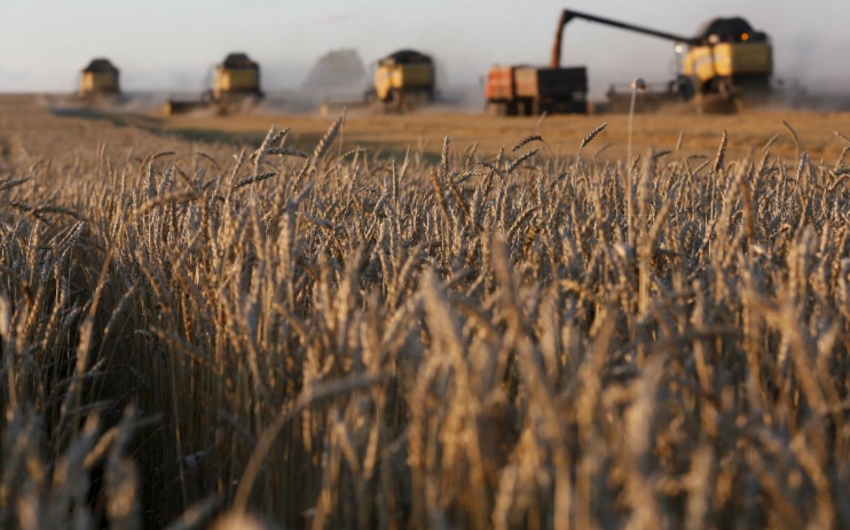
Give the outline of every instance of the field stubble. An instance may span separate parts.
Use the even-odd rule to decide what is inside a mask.
[[[850,338],[850,172],[845,162],[850,140],[827,129],[833,160],[810,157],[805,136],[789,125],[800,156],[780,158],[758,145],[749,156],[731,157],[739,141],[716,130],[714,155],[703,159],[677,151],[643,151],[638,161],[596,159],[591,150],[603,137],[576,140],[574,154],[554,156],[543,138],[517,136],[518,150],[473,150],[446,141],[437,161],[416,150],[394,160],[339,148],[339,122],[310,149],[288,147],[288,132],[272,130],[256,150],[196,144],[124,128],[8,111],[0,115],[0,296],[1,378],[0,527],[85,528],[200,527],[222,512],[221,528],[235,528],[243,514],[257,514],[285,528],[830,528],[850,525],[848,382]]]

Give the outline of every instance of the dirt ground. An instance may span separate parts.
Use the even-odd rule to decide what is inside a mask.
[[[508,149],[525,136],[536,133],[542,136],[555,154],[573,155],[587,133],[606,121],[608,126],[583,153],[588,158],[603,148],[605,158],[623,158],[628,150],[628,115],[551,116],[544,118],[503,118],[484,115],[423,113],[409,115],[347,116],[342,138],[345,148],[360,146],[385,152],[397,152],[409,148],[439,154],[445,136],[449,136],[454,149],[464,149],[478,141],[480,150],[496,152],[503,145]],[[634,120],[633,136],[634,154],[641,154],[652,148],[658,151],[676,148],[680,132],[684,132],[682,154],[714,155],[725,128],[730,133],[729,150],[731,156],[745,156],[752,148],[760,154],[762,146],[775,134],[781,134],[771,150],[792,160],[798,152],[807,151],[814,161],[823,159],[832,165],[847,144],[835,135],[834,130],[850,135],[850,113],[774,111],[750,111],[735,115],[686,115],[668,111],[660,114],[637,114]],[[99,128],[109,124],[122,129],[139,128],[159,135],[174,136],[194,141],[256,144],[273,124],[293,129],[290,135],[293,146],[310,149],[334,120],[316,116],[294,115],[244,115],[232,117],[220,117],[203,114],[167,117],[155,112],[137,114],[113,113],[103,110],[75,110],[51,108],[36,96],[0,96],[0,136],[11,130]],[[799,147],[783,123],[784,118],[793,128],[799,137]]]

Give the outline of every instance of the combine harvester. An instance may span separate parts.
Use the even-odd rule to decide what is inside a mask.
[[[366,95],[367,102],[381,106],[386,110],[406,112],[428,105],[434,101],[435,93],[435,69],[432,57],[413,50],[402,50],[380,60],[374,78],[374,86]]]
[[[264,95],[260,88],[260,69],[258,64],[250,59],[245,53],[230,53],[222,63],[216,66],[214,74],[213,87],[205,92],[198,99],[186,99],[170,98],[164,106],[164,114],[171,115],[189,112],[193,110],[211,108],[219,115],[232,115],[248,109],[263,99]]]
[[[415,50],[401,50],[379,60],[375,72],[373,85],[365,94],[363,100],[339,100],[327,99],[320,105],[320,113],[324,116],[338,113],[344,108],[367,108],[378,112],[391,113],[407,113],[435,102],[436,75],[434,63],[431,57]]]
[[[705,23],[694,37],[686,37],[565,9],[559,22],[553,54],[553,63],[560,60],[562,35],[565,26],[574,19],[582,19],[675,42],[680,72],[674,80],[649,86],[641,97],[647,110],[656,110],[667,103],[690,102],[700,112],[733,112],[747,105],[765,104],[772,91],[771,78],[773,71],[772,47],[766,33],[754,30],[744,18],[718,18]],[[608,93],[610,111],[628,111],[631,97],[631,90],[613,85]]]
[[[90,62],[86,68],[81,71],[79,79],[79,87],[78,96],[80,101],[87,105],[94,105],[102,103],[117,103],[122,99],[119,83],[119,70],[106,58],[96,58]]]

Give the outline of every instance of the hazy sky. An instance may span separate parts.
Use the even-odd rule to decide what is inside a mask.
[[[543,63],[547,62],[559,11],[567,7],[690,36],[704,20],[717,16],[743,15],[758,29],[768,32],[774,42],[777,75],[800,79],[810,86],[820,85],[850,91],[850,32],[846,29],[850,14],[850,0],[662,0],[536,0],[524,2],[513,0],[432,0],[412,2],[401,0],[302,0],[297,2],[277,0],[0,0],[0,91],[73,91],[78,70],[95,56],[108,56],[122,71],[123,89],[201,90],[209,68],[231,51],[243,50],[261,63],[265,90],[298,86],[315,60],[329,49],[356,48],[366,63],[404,46],[428,51],[443,63],[448,83],[474,84],[492,63]],[[597,93],[614,80],[626,81],[638,75],[650,80],[668,79],[673,65],[672,43],[577,20],[567,27],[564,42],[564,64],[587,64],[593,88]]]

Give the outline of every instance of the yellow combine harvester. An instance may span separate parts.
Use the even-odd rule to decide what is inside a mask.
[[[742,18],[719,19],[706,23],[698,33],[699,44],[691,43],[684,57],[682,74],[694,81],[696,93],[716,93],[728,98],[734,96],[763,98],[770,90],[770,80],[773,70],[773,60],[772,47],[766,34],[755,30]]]
[[[565,9],[559,22],[553,53],[553,64],[560,61],[562,33],[565,26],[573,19],[582,19],[676,42],[676,52],[682,56],[680,74],[662,90],[648,95],[649,99],[660,102],[677,100],[686,101],[694,100],[700,110],[731,110],[741,106],[741,102],[762,102],[771,91],[770,82],[773,71],[772,47],[768,37],[764,32],[757,31],[743,18],[718,18],[710,21],[702,26],[695,37],[686,37]],[[616,100],[629,94],[618,93],[613,86],[609,94],[612,107],[616,107]]]
[[[344,108],[369,108],[382,112],[409,112],[434,102],[436,94],[436,79],[434,62],[431,57],[417,51],[407,49],[398,51],[378,61],[373,80],[373,86],[367,90],[363,99],[345,98],[341,99],[327,98],[320,104],[319,112],[324,116],[337,114]]]
[[[243,53],[234,53],[227,56],[223,63],[219,64],[216,68],[212,98],[214,102],[221,102],[234,99],[255,98],[261,98],[259,65]]]
[[[429,104],[434,100],[435,80],[435,70],[432,58],[414,50],[400,50],[380,60],[375,73],[373,89],[370,93],[371,98],[388,109],[395,109],[403,111],[411,110]]]
[[[91,101],[104,96],[113,97],[120,95],[119,80],[119,71],[108,59],[102,58],[96,58],[90,62],[88,66],[80,72],[79,95],[80,99],[86,101]]]
[[[203,93],[200,99],[169,99],[165,106],[165,114],[170,115],[187,112],[195,109],[212,107],[217,114],[226,115],[237,113],[242,110],[255,104],[265,96],[260,88],[260,72],[259,65],[253,61],[244,53],[231,53],[215,69],[212,88]]]

